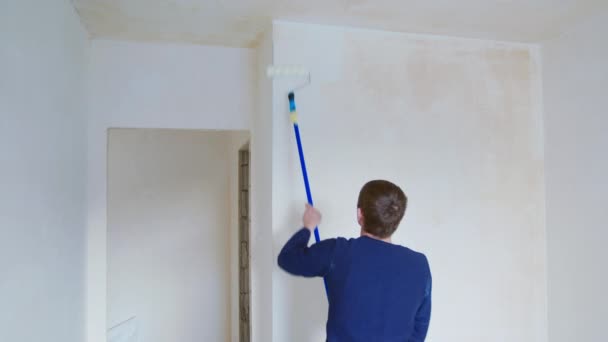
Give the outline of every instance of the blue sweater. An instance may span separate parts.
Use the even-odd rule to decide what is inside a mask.
[[[431,315],[431,274],[427,259],[424,255],[403,247],[364,236],[354,239],[337,238],[324,240],[309,247],[310,231],[304,227],[289,239],[279,254],[278,263],[281,268],[292,274],[307,277],[326,277],[328,289],[329,309],[327,325],[327,342],[421,342],[425,340]]]

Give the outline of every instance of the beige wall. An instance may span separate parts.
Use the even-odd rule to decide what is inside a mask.
[[[301,128],[315,203],[324,212],[324,221],[320,228],[322,237],[356,236],[358,232],[355,217],[356,196],[363,182],[375,178],[386,178],[403,186],[410,198],[409,212],[393,240],[426,253],[429,257],[434,277],[434,310],[428,341],[546,341],[546,295],[543,145],[540,86],[540,62],[536,48],[532,46],[285,23],[279,22],[274,25],[274,64],[305,64],[312,72],[312,85],[297,94]],[[292,129],[288,119],[286,95],[293,82],[274,81],[273,184],[273,224],[275,257],[285,240],[299,227],[302,208],[305,199]],[[321,279],[307,280],[291,277],[275,266],[273,276],[273,341],[318,341],[324,338],[327,302]]]
[[[114,129],[109,132],[108,187],[108,241],[107,245],[108,285],[108,325],[113,326],[135,316],[138,327],[140,340],[152,342],[175,341],[228,341],[230,336],[231,269],[237,267],[232,265],[230,256],[231,170],[236,168],[237,163],[232,161],[231,132],[176,130]]]
[[[604,293],[608,285],[608,256],[605,249],[608,238],[608,213],[606,206],[608,163],[608,98],[606,94],[608,87],[608,8],[558,38],[543,44],[543,80],[546,141],[545,139],[547,191],[549,341],[554,342],[579,341],[602,341],[606,339],[605,317],[608,317],[608,298]]]

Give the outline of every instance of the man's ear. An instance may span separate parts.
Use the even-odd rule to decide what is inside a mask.
[[[363,227],[364,223],[364,217],[361,208],[357,208],[357,220],[360,226]]]

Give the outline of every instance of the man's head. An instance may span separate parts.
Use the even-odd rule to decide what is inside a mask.
[[[358,200],[358,221],[364,231],[378,238],[383,239],[390,237],[396,230],[404,215],[407,205],[407,198],[403,191],[396,185],[390,182],[383,180],[374,180],[365,184],[361,189]]]

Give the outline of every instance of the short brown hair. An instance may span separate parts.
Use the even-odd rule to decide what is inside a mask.
[[[379,238],[386,238],[392,235],[396,230],[405,213],[407,205],[407,197],[400,187],[386,180],[374,180],[365,184],[360,191],[357,206],[362,211],[363,217],[363,222],[362,226],[363,230]]]

